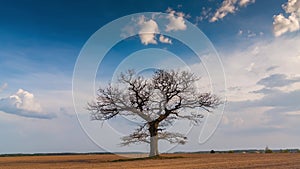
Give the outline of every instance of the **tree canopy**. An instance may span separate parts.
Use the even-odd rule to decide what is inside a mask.
[[[185,144],[188,138],[183,134],[176,132],[170,132],[166,130],[167,126],[173,125],[176,120],[185,119],[197,124],[199,123],[203,116],[199,108],[205,111],[210,112],[220,104],[220,99],[215,95],[209,92],[198,92],[200,91],[195,84],[199,79],[196,75],[187,71],[163,70],[158,70],[154,72],[153,76],[149,78],[136,74],[134,70],[128,70],[128,71],[120,74],[117,84],[110,84],[105,88],[99,88],[96,101],[88,104],[88,109],[90,112],[92,120],[99,120],[103,121],[108,120],[118,115],[125,116],[133,116],[139,118],[141,124],[131,134],[122,138],[122,145],[128,145],[134,143],[139,143],[144,142],[150,144],[150,156],[159,155],[158,150],[158,140],[162,139],[174,143]]]

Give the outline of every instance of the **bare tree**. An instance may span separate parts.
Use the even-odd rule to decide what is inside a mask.
[[[173,124],[175,120],[186,119],[194,123],[199,123],[203,115],[197,111],[200,108],[206,111],[210,112],[220,104],[220,99],[216,96],[210,93],[199,93],[194,83],[199,80],[195,75],[186,71],[162,70],[157,70],[151,78],[146,78],[137,74],[132,70],[130,70],[125,73],[121,73],[118,80],[118,85],[109,84],[106,88],[98,90],[98,96],[96,101],[88,104],[88,110],[90,111],[92,120],[99,120],[103,121],[108,120],[118,115],[127,116],[133,116],[139,118],[141,121],[140,126],[131,134],[122,138],[122,145],[128,145],[134,143],[139,143],[144,142],[150,144],[150,151],[149,156],[158,156],[158,140],[163,139],[173,143],[183,144],[187,141],[187,137],[185,135],[178,133],[174,133],[166,131],[165,127]]]

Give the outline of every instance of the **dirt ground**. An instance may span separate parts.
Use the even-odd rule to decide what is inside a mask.
[[[57,156],[36,156],[14,157],[0,157],[0,169],[39,169],[43,168],[60,169],[111,169],[117,168],[123,169],[128,168],[141,169],[139,168],[156,169],[179,168],[189,169],[208,168],[250,168],[259,168],[263,169],[270,168],[277,168],[288,169],[286,168],[300,169],[300,153],[275,153],[271,154],[174,154],[162,155],[167,157],[180,156],[184,158],[162,159],[153,159],[129,161],[122,161],[114,162],[113,160],[125,159],[125,157],[114,155],[79,155]]]

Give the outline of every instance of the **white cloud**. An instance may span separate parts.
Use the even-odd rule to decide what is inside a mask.
[[[218,9],[217,10],[214,15],[210,20],[210,22],[214,22],[225,17],[228,13],[234,13],[236,10],[235,3],[234,1],[236,0],[224,0],[221,7]]]
[[[166,31],[168,32],[171,31],[186,30],[187,26],[186,26],[184,18],[185,14],[181,12],[176,12],[170,8],[169,7],[167,11],[168,15],[167,19],[169,19],[169,23],[166,26],[165,32]],[[176,14],[177,16],[174,15]]]
[[[159,33],[159,29],[157,24],[153,19],[147,20],[143,15],[139,18],[138,22],[139,30],[139,36],[142,43],[146,45],[151,44],[157,44],[156,37],[156,33]]]
[[[221,7],[217,9],[215,13],[211,19],[210,18],[210,22],[214,22],[220,20],[218,19],[223,19],[224,17],[230,13],[235,13],[239,8],[240,7],[245,7],[250,4],[255,2],[255,0],[224,0],[222,3]]]
[[[160,35],[159,40],[161,43],[165,43],[172,44],[171,38],[170,40],[169,38],[162,36],[164,35]]]
[[[163,25],[158,25],[156,21],[156,19],[160,17],[158,14],[153,14],[150,20],[149,18],[148,18],[143,15],[137,18],[133,18],[131,23],[125,27],[121,28],[121,32],[120,36],[123,38],[128,38],[126,37],[132,36],[138,33],[142,44],[146,45],[151,44],[157,44],[159,40],[159,42],[172,44],[172,42],[170,38],[164,37],[162,34],[157,40],[157,34],[161,33],[160,32],[160,28],[165,27],[165,31],[170,32],[168,31],[173,31],[186,30],[187,27],[185,23],[184,17],[189,17],[184,14],[185,13],[179,12],[177,12],[169,8],[168,7],[167,13],[168,13],[165,18],[167,23]]]
[[[296,16],[295,14],[291,14],[288,18],[286,18],[281,14],[274,16],[274,20],[273,24],[274,30],[274,34],[276,37],[280,36],[285,33],[289,32],[293,32],[299,30],[299,21]]]
[[[300,0],[288,0],[288,1],[286,4],[282,5],[282,7],[289,16],[287,17],[286,18],[283,14],[279,14],[274,16],[273,27],[273,32],[276,37],[280,36],[288,32],[294,32],[299,30],[300,28]]]
[[[0,111],[2,111],[6,113],[13,114],[20,116],[32,118],[49,119],[53,118],[56,116],[54,114],[44,113],[42,109],[40,104],[36,101],[34,95],[31,93],[22,89],[19,89],[16,93],[8,97],[0,99]]]
[[[254,0],[241,0],[237,3],[239,3],[239,6],[246,7],[248,4],[253,3],[256,1]]]

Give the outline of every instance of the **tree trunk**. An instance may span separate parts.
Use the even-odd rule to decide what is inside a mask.
[[[159,156],[158,149],[158,137],[157,135],[150,138],[150,150],[149,157],[158,156]]]
[[[149,157],[158,156],[159,156],[158,147],[158,134],[157,136],[158,132],[157,134],[158,124],[156,123],[153,122],[149,123],[150,127],[149,125],[150,139],[150,150]]]

